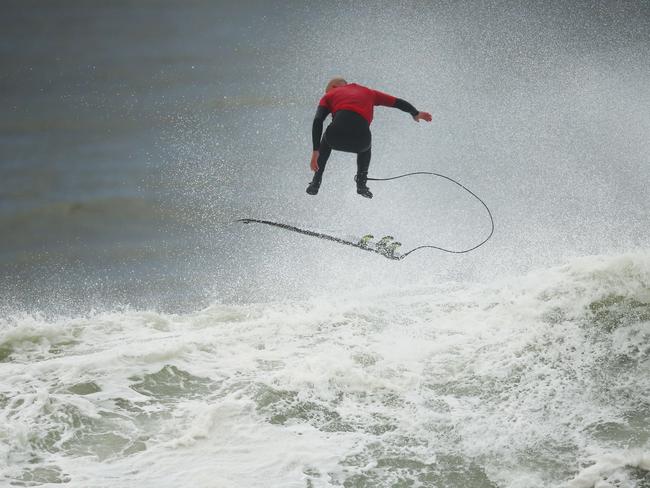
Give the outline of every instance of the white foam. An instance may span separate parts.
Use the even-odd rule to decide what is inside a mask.
[[[36,317],[12,317],[1,322],[0,337],[14,349],[9,362],[0,364],[0,391],[8,404],[0,411],[0,462],[13,479],[30,466],[28,461],[35,449],[41,459],[36,466],[56,466],[70,479],[69,486],[109,486],[118,478],[121,486],[306,486],[334,486],[357,474],[390,484],[409,471],[398,463],[412,462],[431,477],[436,465],[444,471],[448,457],[459,456],[465,470],[477,465],[492,481],[503,487],[544,487],[570,481],[576,487],[593,486],[609,472],[627,465],[647,469],[647,450],[621,452],[616,439],[591,434],[608,425],[626,425],[623,413],[642,402],[650,388],[650,379],[638,369],[625,369],[626,378],[609,371],[621,354],[640,365],[647,364],[649,322],[633,318],[608,333],[592,320],[590,305],[617,296],[638,304],[650,304],[650,257],[646,254],[578,259],[564,266],[486,285],[452,284],[390,291],[364,290],[344,296],[315,297],[309,301],[242,305],[214,305],[191,314],[122,311],[49,321]],[[592,467],[578,470],[595,445],[602,455]],[[47,441],[48,431],[61,437]]]
[[[584,469],[572,480],[568,484],[568,488],[605,488],[617,486],[621,486],[620,481],[627,481],[624,474],[620,473],[621,468],[632,467],[650,471],[650,453],[636,449],[606,454],[593,459],[594,464]],[[618,478],[619,483],[615,484],[611,484],[606,480],[609,478]]]

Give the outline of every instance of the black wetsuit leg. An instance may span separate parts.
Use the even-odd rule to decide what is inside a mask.
[[[318,165],[319,169],[317,171],[314,176],[315,179],[321,180],[324,171],[332,150],[332,148],[327,141],[325,136],[323,136],[320,145],[319,150]]]
[[[371,156],[371,148],[368,148],[367,151],[362,152],[357,154],[357,174],[367,174],[370,162]]]

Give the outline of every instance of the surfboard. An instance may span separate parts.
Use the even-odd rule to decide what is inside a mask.
[[[405,256],[400,254],[396,250],[402,245],[391,236],[384,236],[376,241],[373,235],[367,234],[357,239],[348,239],[310,230],[304,229],[298,227],[283,223],[266,220],[250,218],[243,218],[236,221],[246,224],[253,223],[268,225],[305,235],[322,239],[357,248],[364,251],[376,253],[388,259],[395,260],[400,260]]]
[[[485,209],[490,222],[490,230],[487,236],[478,243],[468,248],[456,250],[430,244],[423,244],[406,251],[396,252],[401,245],[391,236],[385,236],[376,241],[370,233],[358,238],[354,237],[350,238],[340,237],[325,233],[302,228],[284,223],[254,218],[243,218],[233,221],[246,224],[253,223],[268,225],[301,234],[353,247],[365,251],[375,253],[392,260],[402,260],[417,251],[425,249],[432,249],[447,253],[462,254],[471,252],[485,244],[492,237],[495,228],[492,214],[486,203],[477,195],[461,183],[447,176],[438,173],[421,171],[409,173],[387,178],[368,178],[368,181],[388,181],[411,176],[422,175],[428,175],[448,180],[461,188],[477,200]]]

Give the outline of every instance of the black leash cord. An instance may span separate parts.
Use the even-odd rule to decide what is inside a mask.
[[[387,178],[366,178],[372,181],[388,181],[409,176],[418,175],[430,175],[439,177],[450,181],[459,186],[474,197],[485,207],[491,222],[491,229],[488,236],[478,244],[468,249],[462,250],[452,250],[432,245],[423,245],[412,249],[402,254],[385,253],[380,250],[366,246],[359,242],[355,242],[318,232],[308,230],[287,224],[272,221],[250,218],[243,218],[235,221],[247,224],[252,223],[264,224],[323,239],[358,248],[363,250],[377,253],[393,260],[402,260],[415,251],[427,248],[434,249],[447,253],[460,254],[471,252],[486,243],[492,236],[494,232],[494,220],[490,210],[483,200],[466,187],[457,181],[447,176],[441,174],[430,172],[414,172]]]
[[[438,173],[430,172],[413,172],[387,178],[366,178],[370,181],[388,181],[415,175],[431,175],[445,179],[459,186],[479,201],[485,208],[490,219],[491,227],[489,234],[485,239],[478,244],[470,248],[463,250],[452,250],[432,245],[423,245],[412,249],[400,255],[399,259],[404,259],[410,254],[418,250],[428,248],[435,249],[444,252],[458,254],[468,253],[478,248],[487,242],[492,236],[494,232],[494,220],[491,211],[484,201],[473,192],[457,181],[447,176]]]

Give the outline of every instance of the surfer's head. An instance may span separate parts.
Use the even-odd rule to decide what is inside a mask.
[[[347,81],[344,78],[340,77],[335,77],[330,80],[327,85],[325,91],[326,93],[330,91],[331,89],[347,85]]]

